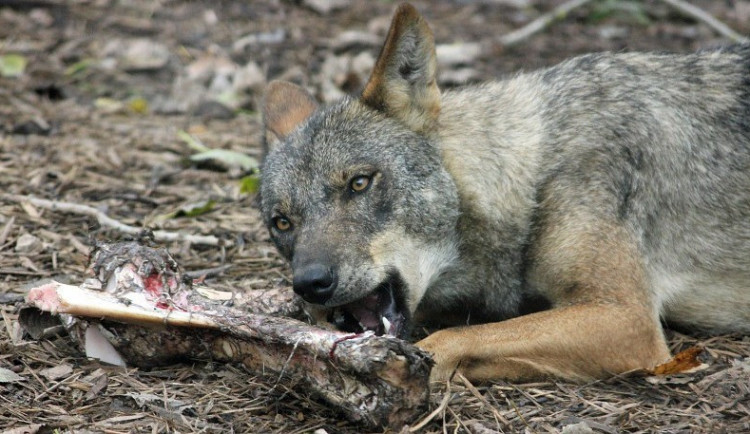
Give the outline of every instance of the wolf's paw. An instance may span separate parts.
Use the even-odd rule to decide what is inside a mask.
[[[441,330],[430,335],[424,339],[416,343],[419,348],[431,354],[435,364],[431,371],[430,378],[431,383],[439,382],[443,383],[449,379],[457,369],[462,355],[461,346],[461,342],[456,340],[455,335],[447,330]]]

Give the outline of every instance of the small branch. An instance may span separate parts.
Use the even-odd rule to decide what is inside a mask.
[[[374,428],[387,426],[398,429],[412,420],[426,408],[429,396],[429,376],[433,363],[429,355],[412,344],[391,336],[376,336],[372,333],[352,334],[316,327],[292,318],[266,315],[252,309],[258,307],[260,312],[297,310],[293,306],[270,309],[262,303],[244,303],[242,310],[226,306],[219,300],[186,282],[178,264],[165,248],[156,248],[133,242],[99,243],[91,255],[88,267],[96,278],[102,291],[51,281],[28,290],[27,300],[31,309],[22,310],[20,322],[29,334],[39,336],[49,327],[40,317],[38,311],[87,317],[88,321],[65,321],[65,327],[88,356],[121,361],[140,366],[158,366],[189,358],[242,364],[257,374],[277,376],[271,387],[295,388],[317,396],[352,420]],[[256,293],[250,297],[287,304],[288,298],[268,297],[268,292],[250,291]],[[101,341],[110,345],[99,346],[89,334],[107,330]]]
[[[446,391],[442,400],[438,407],[414,426],[409,428],[409,432],[412,433],[416,432],[420,430],[425,426],[433,419],[441,413],[444,412],[448,405],[453,394],[450,389],[450,381],[447,381]]]
[[[202,279],[215,276],[220,274],[232,268],[233,264],[226,264],[220,266],[209,268],[194,270],[185,271],[183,274],[192,279]]]
[[[573,10],[586,4],[591,2],[591,0],[571,0],[564,3],[521,28],[511,32],[498,38],[498,42],[504,46],[512,46],[517,44],[542,31],[556,21],[564,18]],[[703,10],[682,0],[661,0],[676,9],[680,12],[707,25],[721,35],[735,42],[746,43],[750,41],[750,39],[736,32],[720,21]]]
[[[458,378],[473,395],[494,414],[495,418],[507,426],[510,426],[510,422],[496,409],[490,404],[487,400],[478,390],[464,375],[457,371],[456,375]]]
[[[560,5],[551,11],[543,15],[521,28],[511,32],[498,38],[499,43],[505,46],[510,46],[515,45],[521,42],[544,29],[554,22],[564,18],[573,10],[590,2],[592,0],[570,0]]]
[[[100,225],[108,227],[129,235],[137,235],[142,232],[144,228],[127,225],[112,218],[95,208],[85,205],[67,202],[53,201],[28,196],[11,194],[0,194],[0,198],[18,203],[27,202],[35,206],[53,211],[59,211],[82,215],[90,216],[96,218]],[[223,240],[211,235],[196,235],[159,230],[152,232],[156,241],[168,242],[177,241],[186,241],[195,244],[199,244],[217,246],[230,246],[233,244],[231,240]]]
[[[234,310],[193,295],[187,310],[169,309],[160,306],[141,292],[107,293],[52,281],[30,289],[27,298],[30,307],[23,310],[21,324],[30,334],[39,332],[40,311],[88,318],[89,321],[66,322],[67,329],[85,352],[93,348],[87,344],[90,321],[101,321],[95,328],[108,330],[105,339],[128,364],[148,367],[165,365],[189,358],[242,364],[256,374],[276,376],[272,387],[294,388],[317,396],[350,419],[371,429],[388,427],[399,429],[424,411],[429,397],[429,374],[432,362],[428,355],[413,345],[394,337],[363,334],[341,341],[347,334],[319,328],[290,318],[269,316]],[[129,264],[129,272],[121,274],[116,287],[126,286],[134,275],[136,267]]]
[[[735,42],[746,43],[750,40],[736,32],[720,21],[703,10],[682,0],[661,0],[686,15],[695,19],[707,25],[723,36]]]
[[[14,220],[15,222],[15,217],[11,216],[8,220],[7,222],[0,233],[0,246],[4,245],[9,234],[13,226]]]

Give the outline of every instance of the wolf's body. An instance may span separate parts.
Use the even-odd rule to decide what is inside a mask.
[[[719,331],[742,330],[750,333],[750,46],[685,56],[638,54],[597,54],[580,57],[543,71],[443,95],[437,142],[445,165],[455,181],[462,201],[459,231],[463,245],[460,272],[446,276],[422,300],[427,304],[435,292],[437,306],[445,305],[443,292],[465,294],[462,305],[475,305],[477,299],[486,300],[486,319],[518,315],[516,298],[523,290],[507,292],[508,282],[528,283],[530,288],[559,284],[561,280],[535,269],[535,245],[548,225],[562,224],[563,213],[572,219],[570,233],[599,219],[620,227],[635,246],[655,311],[671,322]],[[562,240],[550,254],[559,262],[572,240]],[[476,267],[493,271],[488,275],[480,271],[465,272]],[[584,245],[569,254],[584,255]],[[616,251],[602,251],[603,256],[617,255]],[[498,279],[504,284],[486,285]],[[615,236],[609,230],[601,236]]]
[[[644,54],[597,54],[578,57],[551,68],[488,84],[440,94],[435,84],[434,44],[426,23],[408,4],[399,8],[373,75],[361,96],[320,110],[305,92],[288,83],[273,83],[265,107],[268,130],[284,142],[267,157],[263,170],[262,210],[278,248],[293,263],[295,289],[307,300],[324,306],[320,313],[339,327],[403,334],[412,321],[471,326],[440,330],[417,344],[436,355],[435,379],[443,378],[457,368],[473,379],[526,378],[547,375],[584,379],[656,365],[669,357],[659,320],[706,331],[750,333],[750,45],[688,55]]]

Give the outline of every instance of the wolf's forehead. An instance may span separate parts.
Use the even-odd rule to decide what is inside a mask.
[[[299,181],[320,181],[329,177],[329,173],[339,170],[341,166],[345,164],[346,156],[342,154],[341,149],[337,147],[335,143],[325,142],[307,138],[303,143],[292,143],[289,147],[281,148],[276,156],[275,166],[272,170],[281,176]]]
[[[345,100],[315,114],[298,130],[292,133],[282,145],[269,155],[264,175],[275,194],[283,194],[291,192],[308,197],[321,195],[321,189],[334,188],[339,184],[347,182],[347,176],[355,175],[354,171],[367,166],[374,161],[383,162],[383,133],[379,116],[368,111],[355,101]]]
[[[309,146],[300,148],[290,144],[279,149],[271,155],[262,175],[267,186],[265,193],[268,200],[279,203],[280,207],[285,209],[294,208],[300,204],[307,206],[325,199],[327,191],[331,189],[336,173],[341,172],[337,167],[337,162],[335,158],[322,158]]]
[[[379,142],[377,135],[353,125],[337,120],[336,124],[329,123],[309,125],[298,132],[286,146],[280,150],[278,157],[283,163],[285,170],[312,177],[336,175],[350,166],[362,164],[363,161],[371,160],[378,151],[377,143]]]

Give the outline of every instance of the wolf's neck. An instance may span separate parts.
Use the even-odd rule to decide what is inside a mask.
[[[536,190],[542,171],[543,144],[545,140],[541,103],[529,79],[516,78],[509,81],[490,84],[455,92],[447,92],[443,97],[437,138],[445,167],[454,179],[460,199],[460,216],[457,230],[459,249],[459,267],[446,277],[444,287],[460,285],[466,298],[479,297],[486,301],[486,310],[478,313],[482,317],[495,320],[517,315],[521,299],[523,248],[528,241],[532,217],[535,210]]]
[[[442,101],[439,136],[442,155],[446,168],[456,181],[464,210],[491,220],[497,224],[524,225],[534,206],[535,188],[539,177],[545,128],[542,123],[541,102],[537,93],[538,86],[531,82],[533,77],[523,76],[509,80],[444,94]]]
[[[447,323],[455,321],[495,321],[518,315],[522,297],[522,266],[524,246],[528,239],[531,219],[535,209],[535,191],[540,173],[541,155],[540,145],[544,139],[538,98],[531,92],[531,85],[511,81],[444,93],[436,138],[444,166],[454,180],[460,199],[460,215],[456,232],[458,260],[430,285],[422,300],[418,315],[439,312]],[[455,318],[448,318],[444,305],[446,298],[468,308]],[[477,298],[485,302],[476,305]]]

